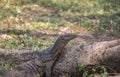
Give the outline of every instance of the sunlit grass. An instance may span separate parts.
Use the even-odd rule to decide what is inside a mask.
[[[120,2],[116,3],[117,0],[113,1],[105,1],[91,0],[93,1],[87,0],[64,0],[49,0],[31,1],[20,0],[22,1],[10,0],[11,1],[7,0],[5,1],[1,0],[1,7],[2,7],[0,11],[0,29],[3,33],[4,32],[13,37],[14,36],[18,37],[20,35],[29,34],[33,32],[40,32],[48,34],[52,33],[53,34],[59,34],[60,30],[61,31],[61,27],[63,27],[66,29],[71,30],[70,32],[78,33],[80,34],[81,27],[86,29],[87,30],[91,30],[101,34],[106,34],[119,35],[120,26],[119,25],[120,20],[119,17],[119,11],[120,11],[119,7],[119,3]],[[3,48],[7,48],[11,49],[9,47],[2,46]],[[15,48],[20,49],[21,45],[20,48],[18,45],[18,48],[13,46],[14,49]],[[37,39],[32,39],[29,41],[35,40]],[[6,42],[10,40],[8,40],[3,41]],[[40,49],[39,47],[35,49]],[[62,29],[63,32],[65,30],[63,29]],[[29,50],[29,46],[26,47],[27,48],[28,47]],[[31,38],[26,38],[29,39]],[[16,40],[18,39],[13,39]],[[49,5],[48,3],[49,1]]]
[[[53,42],[55,42],[54,38],[55,39],[56,38],[48,37],[50,38],[46,37],[42,37],[41,39],[34,37],[30,37],[26,35],[18,35],[20,36],[15,36],[11,39],[7,39],[0,41],[0,48],[9,49],[21,49],[36,50],[41,50],[53,44]]]

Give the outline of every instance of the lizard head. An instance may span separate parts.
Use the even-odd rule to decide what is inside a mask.
[[[64,48],[69,41],[77,37],[79,35],[73,34],[66,34],[64,35],[60,35],[53,46],[53,47],[57,48],[57,47],[61,48],[59,47]]]
[[[73,34],[66,34],[64,35],[60,35],[58,39],[59,39],[59,41],[66,43],[67,43],[71,40],[77,37],[79,35]]]
[[[61,53],[61,49],[63,49],[69,41],[77,37],[79,35],[73,34],[67,34],[63,35],[60,35],[53,46],[52,50],[53,49],[52,51],[54,52],[52,52],[54,57]],[[60,51],[59,52],[59,50],[60,50]]]

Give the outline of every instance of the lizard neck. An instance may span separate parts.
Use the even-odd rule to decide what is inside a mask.
[[[59,54],[61,54],[59,53],[63,50],[61,49],[64,49],[65,45],[66,47],[67,42],[64,42],[59,39],[57,39],[57,40],[51,49],[50,54],[54,55],[52,56],[54,57]]]

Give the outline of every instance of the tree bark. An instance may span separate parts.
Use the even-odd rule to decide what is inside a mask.
[[[55,64],[53,68],[53,73],[54,77],[68,77],[72,76],[76,77],[81,75],[83,73],[83,69],[82,71],[81,66],[89,68],[97,67],[102,66],[106,67],[108,70],[108,72],[120,73],[120,39],[116,39],[118,40],[106,41],[100,42],[96,42],[91,44],[81,45],[70,47],[66,47],[62,54],[58,60]],[[3,64],[5,63],[2,63],[4,58],[9,58],[9,60],[13,61],[16,66],[19,64],[20,65],[34,59],[39,58],[39,55],[42,51],[23,50],[5,50],[1,49],[0,52],[0,59],[1,64]],[[113,77],[119,77],[117,76],[110,76]],[[39,74],[38,76],[35,77],[39,77]],[[18,76],[21,77],[23,76]]]

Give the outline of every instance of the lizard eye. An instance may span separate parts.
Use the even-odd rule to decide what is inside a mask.
[[[60,40],[65,40],[63,38]]]

